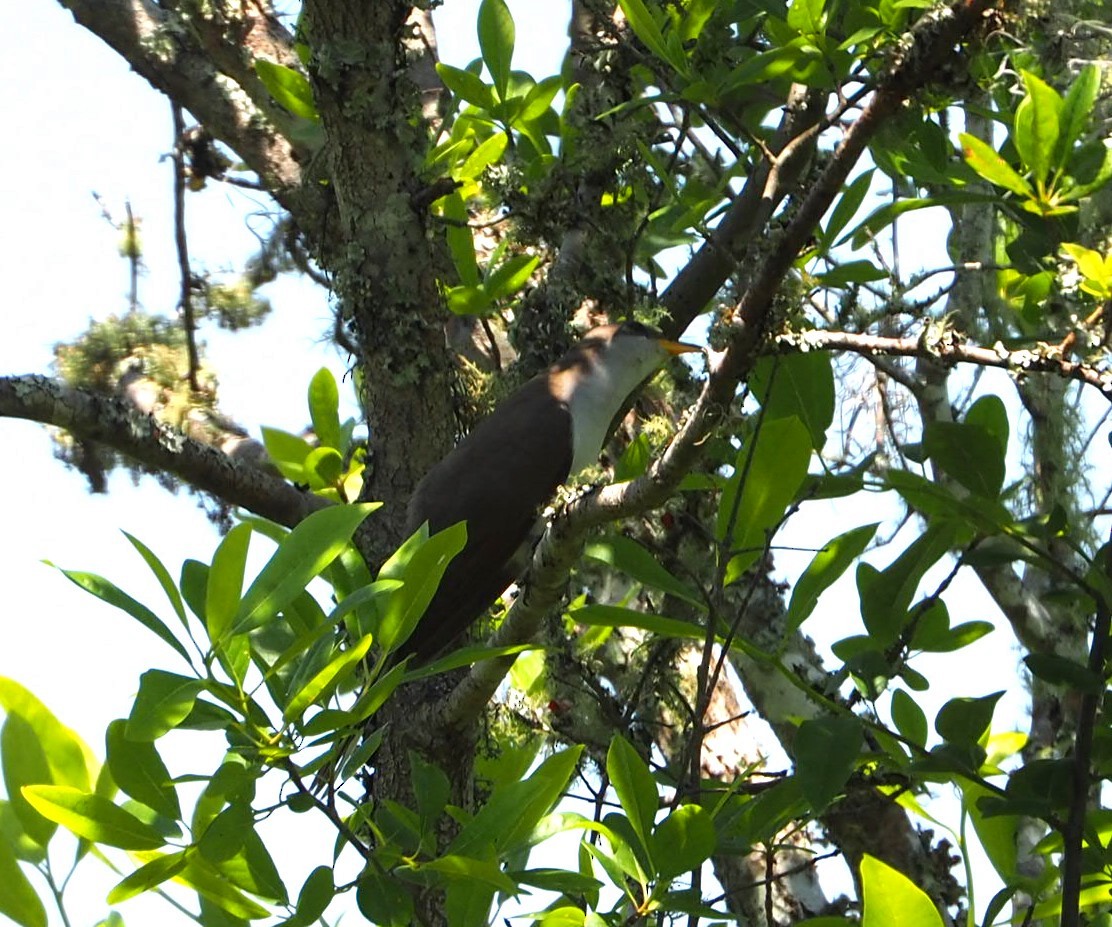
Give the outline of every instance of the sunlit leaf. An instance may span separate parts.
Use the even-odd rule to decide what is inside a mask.
[[[99,796],[66,786],[33,785],[24,787],[23,794],[31,805],[45,817],[65,827],[78,836],[100,844],[132,850],[148,850],[163,847],[165,840],[159,832],[126,810]]]

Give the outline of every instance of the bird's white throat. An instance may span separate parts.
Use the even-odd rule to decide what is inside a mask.
[[[589,370],[582,373],[566,400],[572,423],[573,456],[569,476],[573,476],[596,462],[615,416],[627,398],[649,375],[662,366],[668,355],[656,341],[640,337],[617,337],[591,361]]]

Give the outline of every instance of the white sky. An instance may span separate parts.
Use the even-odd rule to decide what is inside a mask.
[[[90,320],[126,310],[127,266],[117,255],[117,234],[101,217],[94,190],[118,218],[127,198],[142,221],[147,273],[141,280],[140,298],[147,310],[173,314],[178,285],[172,233],[170,166],[159,161],[171,144],[170,105],[129,70],[121,58],[80,27],[54,2],[37,0],[6,19],[7,39],[0,63],[8,138],[0,149],[0,199],[7,215],[0,229],[0,267],[6,315],[0,347],[0,374],[48,372],[53,341],[73,338]],[[162,593],[120,532],[123,528],[148,543],[174,574],[186,557],[208,558],[219,538],[186,492],[173,497],[146,478],[135,488],[124,474],[114,475],[108,496],[88,495],[82,478],[51,461],[52,444],[41,426],[0,418],[0,476],[5,512],[0,569],[0,673],[24,684],[103,756],[102,732],[109,720],[126,715],[141,672],[153,666],[178,670],[170,650],[123,615],[74,587],[40,560],[105,575],[141,601],[164,613]],[[297,431],[307,422],[303,391],[317,367],[327,365],[341,378],[345,359],[323,343],[331,321],[325,293],[299,280],[285,279],[267,289],[276,311],[261,329],[233,336],[206,330],[209,360],[220,374],[222,408],[256,434],[260,423]],[[194,262],[213,270],[236,266],[256,243],[243,216],[270,204],[243,191],[218,187],[187,200]],[[967,650],[958,672],[950,659],[915,663],[928,676],[939,667],[964,683],[960,694],[979,695],[1011,686],[1010,700],[996,718],[1018,718],[1022,705],[1007,633],[999,633]],[[539,77],[556,72],[562,55],[568,3],[512,0],[520,51],[515,63]],[[854,501],[852,508],[813,502],[779,542],[811,548],[853,526],[890,515],[889,507]],[[476,55],[473,25],[477,1],[454,0],[441,11],[440,43],[443,60],[462,65]],[[827,598],[806,629],[826,644],[860,628],[852,586]],[[107,913],[103,894],[115,880],[89,860],[69,892],[76,923],[93,923]],[[306,853],[280,860],[294,896],[305,872],[327,855],[332,836],[323,828],[296,840]],[[990,601],[971,584],[948,596],[954,622],[994,616]],[[158,900],[139,898],[121,907],[126,921],[174,923],[176,917]],[[205,772],[211,760],[194,752],[203,735],[182,735],[177,757]],[[811,554],[778,554],[779,569],[788,577],[798,575]],[[950,694],[942,691],[925,700],[928,714]]]

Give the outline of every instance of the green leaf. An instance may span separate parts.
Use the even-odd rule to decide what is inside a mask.
[[[657,864],[657,876],[662,879],[673,879],[684,873],[698,869],[715,851],[717,840],[715,828],[710,814],[699,805],[687,804],[674,810],[655,827],[651,839],[651,857]]]
[[[852,563],[862,554],[874,536],[879,522],[849,530],[833,539],[817,552],[793,588],[786,619],[785,640],[791,636],[812,613],[822,593],[841,577]]]
[[[581,744],[547,757],[528,778],[495,789],[487,803],[460,831],[448,848],[447,852],[465,856],[477,855],[486,847],[493,847],[496,852],[507,855],[531,845],[531,839],[538,824],[560,798],[576,768],[583,749]]]
[[[998,499],[1005,477],[1005,448],[1000,445],[999,438],[980,425],[963,422],[928,421],[924,430],[923,445],[932,462],[941,468],[943,472],[973,493],[987,499]]]
[[[695,623],[648,613],[625,607],[592,604],[573,609],[568,613],[573,621],[592,627],[637,627],[661,636],[685,640],[704,640],[706,636],[706,629]]]
[[[856,214],[869,190],[875,169],[869,169],[856,178],[844,190],[832,210],[822,234],[822,247],[825,252],[833,246],[837,238]]]
[[[100,844],[131,850],[151,850],[161,848],[165,841],[159,832],[126,810],[99,796],[66,786],[31,785],[23,788],[22,793],[31,805],[45,817],[65,827],[78,836]]]
[[[814,450],[821,450],[825,442],[827,430],[833,421],[835,406],[834,379],[830,355],[825,352],[816,351],[788,355],[763,357],[756,362],[747,382],[763,408],[766,425],[773,420],[795,417],[807,428]]]
[[[303,471],[311,489],[318,490],[337,487],[344,474],[343,467],[343,458],[338,450],[331,447],[317,447],[307,456],[303,465]]]
[[[215,868],[223,874],[235,885],[257,896],[272,900],[283,905],[289,902],[284,884],[267,848],[252,826],[247,826],[243,834],[242,849],[230,859],[217,863]]]
[[[332,870],[329,866],[322,865],[314,869],[305,880],[298,896],[295,914],[284,922],[283,927],[308,927],[321,918],[336,893]]]
[[[253,815],[248,805],[237,801],[230,804],[217,814],[205,829],[198,842],[198,850],[207,861],[217,865],[233,858],[242,850],[247,834],[253,826]]]
[[[335,377],[329,369],[323,367],[313,376],[308,388],[308,403],[313,429],[321,446],[335,449],[342,452],[344,449],[339,414],[339,392]]]
[[[859,563],[856,576],[863,622],[875,647],[883,649],[892,644],[898,637],[908,618],[908,609],[925,572],[947,553],[952,545],[957,530],[954,522],[933,523],[891,564],[881,571],[866,562]]]
[[[931,899],[908,878],[896,870],[866,853],[862,860],[860,868],[864,908],[861,927],[890,927],[897,924],[901,927],[943,927],[943,922]]]
[[[799,781],[803,794],[817,814],[822,812],[842,790],[855,768],[862,742],[862,724],[857,718],[850,716],[825,716],[817,719],[805,721],[800,727],[793,742],[795,761],[795,776]]]
[[[969,408],[964,418],[964,422],[969,425],[975,425],[983,428],[997,440],[1002,452],[1006,452],[1010,432],[1007,412],[1003,402],[996,394],[988,394],[981,397]]]
[[[1104,690],[1103,680],[1095,674],[1085,665],[1056,654],[1048,653],[1031,653],[1023,657],[1023,661],[1034,676],[1052,685],[1065,686],[1083,693],[1098,695]]]
[[[799,33],[804,34],[821,35],[825,30],[825,19],[823,13],[823,0],[798,0],[790,5],[788,9],[786,22],[790,28]]]
[[[257,75],[273,98],[293,115],[316,122],[319,116],[313,100],[311,87],[307,78],[296,70],[262,59],[256,59],[254,64]]]
[[[127,794],[167,818],[177,820],[181,815],[180,804],[169,772],[151,740],[136,741],[126,738],[127,722],[121,719],[111,722],[106,731],[106,750],[108,766],[117,785]]]
[[[480,77],[472,72],[441,63],[436,63],[436,70],[444,85],[455,95],[461,99],[486,111],[494,107],[495,103],[490,86],[484,83]]]
[[[246,560],[252,529],[249,524],[240,524],[235,527],[223,538],[214,555],[207,579],[205,605],[206,626],[212,642],[221,641],[235,619],[240,603]]]
[[[975,745],[990,727],[996,703],[1004,693],[1000,691],[980,698],[963,697],[951,699],[940,709],[935,719],[935,730],[945,741],[956,744],[970,743]]]
[[[290,700],[283,713],[287,723],[296,719],[311,705],[330,696],[363,659],[373,642],[372,635],[367,635],[351,647],[335,657],[309,680]]]
[[[10,801],[0,798],[0,844],[9,847],[18,859],[35,864],[41,863],[45,859],[46,849],[27,834]],[[28,808],[28,813],[35,813],[32,809]]]
[[[49,765],[53,783],[61,785],[68,785],[84,790],[91,787],[89,767],[92,756],[91,751],[73,731],[66,727],[27,689],[12,679],[0,676],[0,706],[7,715],[19,715],[31,726]]]
[[[401,579],[404,585],[388,597],[377,631],[379,644],[387,651],[395,649],[407,640],[413,632],[432,599],[449,563],[466,546],[466,526],[461,522],[424,540],[422,529],[411,536],[385,564],[379,574],[380,578]]]
[[[157,856],[118,882],[109,892],[106,900],[111,904],[117,904],[143,893],[174,877],[184,869],[187,863],[186,851],[176,852]]]
[[[543,117],[548,111],[555,97],[562,88],[562,79],[558,74],[543,79],[539,82],[528,92],[519,120],[523,122],[529,122]]]
[[[139,690],[127,721],[126,737],[133,741],[153,741],[174,728],[189,715],[197,695],[202,690],[202,683],[198,680],[159,670],[149,670],[141,675]]]
[[[497,862],[493,860],[480,860],[452,854],[448,854],[424,864],[421,868],[440,873],[454,880],[474,880],[484,883],[510,895],[517,894],[517,884],[501,870]]]
[[[811,434],[797,417],[766,421],[755,438],[739,452],[735,465],[735,471],[722,495],[719,505],[716,537],[724,541],[730,533],[731,549],[739,553],[732,558],[726,577],[727,582],[735,581],[760,558],[768,541],[770,532],[779,524],[789,504],[795,497],[805,477],[812,450]]]
[[[156,555],[137,538],[124,531],[124,535],[142,557],[156,577],[184,627],[188,624],[181,596],[168,571]]]
[[[1059,116],[1060,132],[1056,149],[1053,158],[1053,162],[1057,167],[1068,164],[1073,147],[1081,136],[1093,113],[1100,85],[1100,70],[1095,64],[1088,64],[1081,71],[1067,90]]]
[[[261,430],[264,444],[271,461],[279,470],[286,479],[296,483],[304,483],[303,462],[314,448],[304,438],[278,429],[263,426]]]
[[[335,505],[312,513],[296,526],[281,542],[278,548],[243,596],[231,633],[242,634],[266,623],[301,592],[309,582],[330,564],[347,544],[357,527],[372,512],[381,506],[381,502],[351,505]]]
[[[515,40],[515,27],[513,19],[505,0],[482,0],[479,11],[477,28],[479,44],[484,62],[491,75],[500,100],[506,100]]]
[[[467,226],[469,215],[461,194],[457,191],[441,199],[443,216],[448,222],[444,228],[450,253],[461,283],[466,287],[477,287],[480,283],[480,276],[476,258],[474,241],[471,230]]]
[[[901,199],[877,208],[855,228],[835,244],[840,245],[851,239],[853,249],[858,249],[867,245],[885,228],[906,213],[931,208],[976,203],[997,203],[999,198],[994,194],[975,194],[962,191],[925,198],[913,198]],[[1027,187],[1028,195],[1033,196],[1033,190]],[[998,158],[990,147],[989,150],[993,156]],[[1020,183],[1027,184],[1020,178]]]
[[[681,76],[688,76],[688,66],[681,47],[667,44],[660,28],[652,14],[641,0],[618,0],[621,8],[635,35],[657,58],[668,64]]]
[[[492,273],[487,278],[483,287],[490,300],[504,299],[514,295],[525,286],[540,262],[540,257],[527,254],[520,254],[513,256],[504,262]]]
[[[608,565],[646,586],[659,590],[686,602],[704,613],[707,608],[705,600],[697,591],[688,586],[668,571],[652,553],[634,539],[619,535],[612,535],[587,545],[584,552],[586,556]]]
[[[961,778],[956,781],[961,790],[962,807],[969,815],[978,838],[988,858],[1002,881],[1007,881],[1015,877],[1018,858],[1017,841],[1021,820],[1017,815],[1002,815],[986,816],[980,807],[980,799],[994,795],[989,789],[975,782]]]
[[[901,735],[920,747],[925,747],[928,731],[927,719],[923,711],[913,699],[903,689],[896,689],[892,695],[891,711],[894,724]]]
[[[644,761],[632,746],[621,735],[614,735],[608,751],[606,769],[617,796],[645,852],[649,851],[653,826],[659,804],[658,792],[655,780]]]
[[[188,662],[189,657],[185,648],[154,612],[125,593],[108,580],[96,574],[62,569],[63,574],[81,588],[130,615],[168,644]]]
[[[45,750],[31,723],[18,713],[8,713],[0,733],[0,758],[2,762],[4,786],[11,803],[9,807],[19,822],[23,834],[39,847],[46,848],[56,829],[56,825],[33,809],[23,796],[21,790],[26,785],[53,784],[53,777]]]
[[[991,183],[1027,199],[1033,199],[1036,194],[1028,181],[1022,176],[989,145],[977,137],[967,133],[960,133],[959,139],[965,161],[980,176]]]
[[[381,874],[373,867],[369,867],[359,876],[356,894],[358,909],[368,921],[382,927],[410,927],[413,922],[414,908],[413,896],[407,891],[401,882],[385,873]]]
[[[0,840],[0,909],[0,913],[9,918],[21,927],[47,927],[47,915],[41,900],[28,880],[11,849],[4,841]]]
[[[462,181],[477,180],[486,168],[500,159],[508,147],[510,137],[504,132],[499,132],[484,141],[467,157],[463,163],[454,173],[454,178]]]
[[[1028,167],[1037,183],[1043,183],[1053,169],[1062,166],[1054,163],[1054,154],[1058,146],[1060,131],[1059,119],[1063,104],[1062,99],[1055,90],[1031,72],[1021,71],[1027,94],[1016,109],[1014,122],[1013,141],[1023,163]]]
[[[229,882],[228,878],[198,854],[190,854],[185,868],[176,876],[176,880],[197,891],[200,896],[211,902],[224,912],[240,919],[251,920],[269,917],[271,912],[247,897],[237,888]]]

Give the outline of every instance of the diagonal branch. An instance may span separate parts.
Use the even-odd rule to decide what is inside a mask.
[[[726,332],[729,342],[726,351],[711,356],[709,373],[702,392],[676,436],[644,476],[630,482],[607,486],[568,505],[563,515],[552,522],[537,547],[522,592],[491,643],[500,645],[524,642],[534,637],[545,615],[560,602],[568,574],[589,532],[602,524],[643,513],[660,505],[672,494],[729,408],[739,384],[749,373],[769,319],[774,296],[815,227],[834,200],[872,135],[899,110],[912,93],[932,82],[943,62],[953,57],[955,46],[975,27],[992,0],[960,0],[951,7],[926,16],[913,30],[905,54],[891,66],[872,98],[850,128],[749,285]],[[476,664],[468,676],[443,700],[426,708],[416,725],[426,730],[465,729],[488,703],[513,659],[505,656]],[[780,157],[791,156],[790,147]]]
[[[870,358],[879,355],[928,358],[949,366],[961,363],[1004,369],[1017,376],[1033,373],[1047,373],[1095,387],[1112,400],[1112,369],[1101,369],[1085,363],[1073,361],[1050,352],[1026,349],[1008,350],[1001,344],[988,348],[965,343],[957,332],[944,332],[938,339],[888,337],[841,331],[815,331],[782,335],[776,339],[777,346],[784,351],[829,350],[850,351]]]
[[[298,152],[280,128],[290,120],[275,103],[264,111],[259,93],[250,98],[241,86],[215,67],[209,52],[199,46],[186,22],[149,0],[58,0],[78,22],[120,54],[140,76],[193,114],[214,135],[234,149],[284,207],[293,211],[299,197],[307,195],[300,187],[301,170],[298,161],[306,152]]]
[[[27,419],[62,428],[81,439],[102,443],[151,469],[172,474],[192,486],[276,522],[292,527],[313,511],[327,505],[326,501],[300,490],[242,457],[242,449],[251,442],[241,438],[219,449],[189,437],[138,410],[125,401],[68,386],[42,375],[0,376],[0,417]]]

